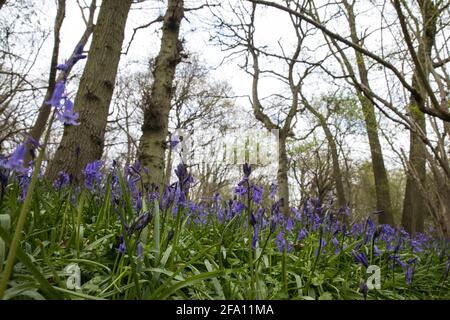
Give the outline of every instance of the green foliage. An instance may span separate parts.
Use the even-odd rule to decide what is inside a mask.
[[[57,191],[39,182],[36,192],[39,196],[33,197],[30,213],[27,218],[23,239],[17,251],[17,260],[4,299],[249,299],[301,299],[306,300],[363,299],[359,286],[370,274],[352,258],[352,249],[362,242],[362,237],[347,237],[340,239],[341,251],[336,254],[329,235],[325,235],[327,245],[319,250],[318,245],[322,228],[312,232],[300,243],[296,241],[298,229],[287,235],[287,240],[293,244],[293,250],[280,252],[275,244],[275,237],[267,227],[260,234],[260,245],[253,252],[252,267],[249,262],[249,237],[242,225],[247,218],[246,213],[220,224],[216,219],[210,216],[207,224],[197,224],[191,220],[174,218],[171,212],[158,212],[152,209],[155,214],[161,214],[160,219],[153,219],[147,229],[147,236],[138,238],[143,242],[143,256],[139,259],[132,243],[137,239],[130,235],[127,240],[127,251],[123,254],[118,251],[119,237],[124,231],[110,202],[111,192],[107,187],[102,196],[85,191],[80,195],[68,188]],[[371,264],[380,265],[382,289],[369,291],[367,299],[450,299],[450,281],[444,278],[446,259],[441,258],[437,249],[431,248],[419,253],[403,252],[401,257],[404,261],[416,257],[420,260],[411,285],[406,284],[404,270],[398,266],[393,269],[389,268],[386,248],[379,247],[382,253],[378,258],[373,253],[373,248],[369,242],[361,248],[367,255]],[[12,217],[12,227],[20,211],[20,204],[16,204],[18,192],[16,185],[10,184],[6,195],[0,202],[1,212]],[[81,281],[79,290],[67,287],[68,275],[64,268],[75,263],[81,268]],[[1,227],[0,235],[8,249],[12,231]],[[169,231],[178,228],[177,244],[168,238]],[[123,192],[124,202],[130,204],[129,193]]]

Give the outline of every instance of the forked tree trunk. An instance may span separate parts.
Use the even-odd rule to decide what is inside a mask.
[[[72,175],[75,180],[79,181],[82,176],[82,169],[90,162],[100,159],[102,155],[109,107],[113,93],[124,35],[124,31],[132,0],[103,0],[100,9],[99,14],[86,64],[75,100],[75,111],[79,113],[80,126],[65,126],[63,137],[54,157],[48,168],[47,175],[51,180],[55,179],[59,171],[64,171]]]
[[[143,97],[144,113],[144,120],[138,155],[141,165],[149,169],[149,174],[145,176],[146,182],[160,186],[164,183],[165,161],[165,154],[167,146],[168,126],[169,115],[171,107],[171,102],[173,94],[173,81],[177,65],[182,61],[182,44],[179,38],[180,28],[181,22],[184,16],[184,0],[169,0],[163,23],[161,45],[160,51],[156,59],[153,74],[154,81],[149,95]]]

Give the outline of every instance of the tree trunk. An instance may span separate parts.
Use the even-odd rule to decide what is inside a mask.
[[[375,184],[377,204],[377,210],[382,210],[383,214],[379,215],[379,223],[394,225],[388,177],[384,162],[384,160],[378,134],[378,125],[376,119],[375,108],[371,101],[364,96],[360,90],[357,90],[359,99],[362,107],[370,147]],[[370,88],[368,77],[368,73],[363,54],[355,49],[356,59],[361,82],[365,87]],[[361,42],[357,34],[355,17],[353,9],[353,5],[349,5],[346,1],[344,3],[347,10],[350,28],[352,42],[360,45]]]
[[[79,113],[80,126],[65,126],[63,137],[55,155],[49,166],[47,174],[50,179],[55,179],[59,171],[66,171],[78,182],[81,178],[82,169],[89,163],[102,157],[109,105],[112,98],[124,35],[124,31],[132,0],[104,0],[101,6],[90,49],[75,101],[75,111]]]
[[[286,137],[280,134],[279,138],[278,151],[278,160],[277,181],[279,189],[279,197],[283,199],[281,209],[284,215],[290,215],[289,206],[289,193],[288,170],[288,160],[286,148]]]
[[[411,131],[410,138],[409,171],[406,184],[402,220],[402,225],[409,233],[424,232],[424,217],[427,210],[425,195],[422,193],[420,183],[426,191],[426,147],[419,135]],[[423,31],[419,41],[418,56],[420,64],[424,70],[426,77],[425,81],[427,81],[430,73],[429,62],[431,58],[431,53],[435,40],[438,15],[437,9],[431,0],[417,0],[421,8],[423,27]],[[410,96],[409,110],[412,121],[414,121],[423,133],[426,134],[426,123],[425,114],[417,107],[421,104],[425,104],[427,95],[427,91],[421,83],[417,66],[413,74],[412,87],[420,92],[421,101],[412,95]]]
[[[165,155],[167,144],[169,114],[171,107],[171,102],[173,94],[173,80],[175,75],[176,67],[181,61],[182,43],[179,39],[180,25],[184,15],[184,0],[169,0],[167,9],[164,19],[162,30],[161,48],[155,62],[153,73],[153,82],[150,95],[143,97],[144,113],[144,122],[142,128],[142,135],[140,139],[139,154],[139,159],[142,166],[149,168],[149,175],[145,177],[146,182],[153,183],[159,187],[164,183]]]

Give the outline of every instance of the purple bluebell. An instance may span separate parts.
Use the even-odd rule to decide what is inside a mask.
[[[263,198],[263,194],[264,192],[263,188],[262,188],[258,186],[253,185],[251,191],[252,189],[252,199],[255,204],[260,204]]]
[[[299,242],[306,238],[308,234],[307,230],[304,228],[303,228],[299,230],[298,234],[297,239]]]
[[[395,254],[388,256],[388,261],[390,261],[390,268],[394,268],[396,264],[402,267],[403,269],[407,267],[407,264],[401,260],[399,256]]]
[[[413,273],[413,268],[412,266],[408,266],[407,270],[406,271],[405,276],[406,284],[409,285],[412,283]]]
[[[55,87],[51,98],[48,102],[47,100],[47,104],[51,105],[58,109],[61,107],[61,101],[63,97],[66,85],[64,80],[59,80],[55,85]]]
[[[410,243],[413,250],[413,253],[418,253],[423,251],[422,247],[422,243],[416,240],[412,239]]]
[[[124,239],[124,237],[122,234],[120,237],[120,241],[119,245],[118,250],[121,254],[124,254],[126,251],[126,247]]]
[[[180,138],[176,135],[171,135],[170,146],[171,149],[175,149],[178,145],[180,142]]]
[[[332,244],[335,248],[335,254],[339,254],[340,250],[340,247],[338,239],[335,237],[333,237],[331,241]]]
[[[312,230],[315,231],[319,228],[321,224],[321,220],[319,215],[318,214],[314,214],[313,219],[313,221]]]
[[[128,234],[130,234],[138,232],[142,230],[147,226],[150,221],[152,217],[148,212],[137,217],[133,222],[128,229]]]
[[[102,174],[100,171],[102,165],[102,161],[100,160],[95,160],[94,162],[88,163],[83,171],[84,177],[85,177],[84,182],[85,187],[90,190],[92,190],[95,184],[98,185],[100,184],[102,176]]]
[[[245,195],[247,192],[247,188],[245,188],[245,187],[241,185],[240,187],[239,185],[235,187],[234,192],[237,195],[241,196],[241,197]]]
[[[56,189],[60,189],[66,187],[70,182],[70,176],[67,172],[61,171],[59,173],[58,171],[57,180],[56,178],[53,184],[53,185]]]
[[[275,219],[274,221],[274,217],[272,217],[270,227],[270,232],[271,234],[275,232],[276,226],[277,225]]]
[[[58,120],[65,124],[66,125],[73,125],[75,126],[81,124],[77,121],[79,117],[79,114],[73,111],[73,107],[74,107],[73,103],[69,98],[65,97],[64,98],[64,110],[62,111],[57,109],[56,115],[57,115]]]
[[[24,160],[26,149],[25,144],[20,144],[13,153],[3,165],[5,169],[12,170],[18,172],[24,172],[27,170],[24,166]]]
[[[280,231],[277,236],[275,241],[278,249],[281,252],[285,249],[286,245],[286,239],[285,241],[283,231]]]
[[[382,254],[381,253],[377,245],[374,245],[373,250],[374,248],[374,254],[377,258],[378,257]]]
[[[301,219],[301,214],[299,210],[297,208],[293,207],[292,206],[291,211],[294,215],[294,219],[298,221],[302,220]]]
[[[294,225],[293,220],[289,217],[288,216],[286,226],[286,230],[292,233],[293,229],[294,229]]]
[[[323,250],[324,250],[327,244],[327,241],[323,238],[321,238],[319,242],[319,246],[323,252]]]
[[[233,215],[237,215],[241,213],[244,209],[245,208],[243,204],[241,202],[237,201],[233,201],[232,208],[231,206],[231,210],[233,214]]]
[[[270,192],[269,197],[272,199],[274,199],[276,195],[278,187],[275,183],[272,182],[270,186]]]
[[[366,268],[368,268],[369,264],[368,260],[366,256],[363,252],[358,252],[354,250],[352,250],[352,254],[355,260],[356,261],[361,264]]]

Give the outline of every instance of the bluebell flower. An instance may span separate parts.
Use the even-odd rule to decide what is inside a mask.
[[[374,254],[377,258],[378,257],[382,254],[381,253],[377,245],[374,245],[373,250],[374,248]]]
[[[280,231],[277,236],[275,241],[278,249],[281,253],[283,251],[286,246],[286,239],[285,241],[283,231]]]
[[[260,204],[263,198],[263,194],[264,192],[263,188],[262,188],[258,186],[252,185],[252,199],[255,204]]]
[[[120,241],[119,245],[118,250],[121,254],[124,254],[126,251],[126,247],[123,235],[120,236]]]
[[[390,261],[390,267],[393,268],[395,267],[395,264],[397,264],[403,268],[406,268],[407,266],[400,258],[398,255],[394,254],[388,256],[388,261]]]
[[[294,215],[294,219],[298,221],[302,220],[301,219],[301,214],[299,210],[297,208],[293,207],[292,206],[291,211]]]
[[[137,217],[133,222],[128,229],[128,234],[131,235],[132,233],[136,233],[144,229],[149,223],[152,217],[148,212]]]
[[[326,248],[327,242],[324,238],[320,238],[322,239],[319,239],[319,245],[322,251],[323,249],[324,251],[325,246]]]
[[[234,192],[237,195],[241,196],[241,197],[245,195],[247,192],[247,188],[243,187],[245,186],[239,186],[239,185],[235,187]]]
[[[274,199],[276,195],[278,187],[275,183],[272,182],[270,186],[270,192],[269,197],[272,199]]]
[[[84,183],[85,187],[90,190],[92,190],[94,185],[95,184],[99,185],[101,181],[102,175],[100,171],[102,165],[102,161],[100,160],[95,160],[94,162],[88,163],[83,171],[84,177],[85,175]]]
[[[331,241],[332,244],[335,248],[335,254],[339,254],[340,250],[339,246],[339,242],[337,238],[335,237],[333,237]]]
[[[238,215],[239,214],[243,211],[245,207],[244,206],[241,202],[237,201],[233,201],[231,209],[232,214],[234,215]]]
[[[307,230],[304,228],[303,228],[299,230],[298,234],[297,239],[299,242],[306,238],[308,234]]]
[[[411,266],[409,266],[406,271],[405,276],[406,284],[409,285],[412,283],[413,273],[413,267]]]
[[[276,224],[276,222],[273,216],[272,218],[270,228],[270,232],[271,234],[275,232]]]
[[[3,165],[5,169],[12,170],[18,172],[24,172],[27,170],[24,166],[24,159],[26,150],[25,145],[26,144],[20,144],[13,153]]]
[[[62,111],[57,109],[56,115],[57,115],[58,120],[65,124],[66,125],[78,125],[81,123],[77,122],[78,118],[79,118],[79,114],[73,111],[74,104],[73,103],[69,98],[65,97],[64,98],[64,110]]]
[[[53,185],[56,189],[60,189],[65,187],[69,184],[70,180],[70,176],[67,172],[61,171],[59,173],[58,171],[57,180],[56,178],[53,184]]]
[[[47,100],[47,104],[54,106],[56,108],[60,108],[61,104],[61,101],[63,97],[65,89],[65,85],[66,85],[64,80],[58,80],[60,81],[56,82],[55,87],[51,98],[48,102]]]
[[[171,149],[175,149],[180,142],[180,140],[178,136],[176,135],[171,135],[170,146]]]
[[[363,252],[358,252],[354,250],[352,250],[352,254],[355,260],[356,261],[361,264],[366,268],[368,268],[369,264],[368,260],[366,256]]]
[[[288,217],[286,226],[286,230],[290,232],[292,232],[294,228],[294,224],[291,218],[289,217]]]

